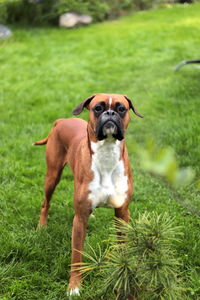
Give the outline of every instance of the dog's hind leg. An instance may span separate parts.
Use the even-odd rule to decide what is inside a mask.
[[[48,167],[48,168],[45,180],[44,189],[44,198],[41,209],[39,224],[39,227],[41,227],[47,224],[49,207],[50,207],[50,201],[52,197],[54,191],[58,183],[59,183],[62,172],[62,169],[58,171],[52,170],[52,169]]]
[[[41,227],[47,224],[49,207],[50,207],[50,201],[54,191],[56,187],[60,180],[62,173],[64,167],[66,163],[65,159],[66,155],[66,151],[60,143],[54,138],[48,140],[46,152],[47,171],[46,174],[44,188],[44,199],[42,204],[40,216],[39,223],[38,227]]]

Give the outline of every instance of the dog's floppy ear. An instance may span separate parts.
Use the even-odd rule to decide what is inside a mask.
[[[88,105],[95,96],[95,94],[87,98],[82,102],[72,111],[73,115],[78,115],[82,112],[84,108],[88,106]]]
[[[129,102],[129,108],[132,109],[135,114],[141,118],[143,118],[143,114],[142,116],[140,113],[138,113],[136,109],[133,105],[131,100],[125,95],[124,94],[125,99]]]

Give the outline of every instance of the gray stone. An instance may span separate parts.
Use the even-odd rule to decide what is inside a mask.
[[[92,23],[92,17],[88,15],[82,14],[83,15],[79,15],[79,22],[82,24],[88,25],[88,24]]]
[[[91,23],[92,22],[92,18],[91,16],[82,14],[83,15],[79,15],[76,13],[69,12],[60,16],[59,21],[59,25],[60,27],[71,28],[75,27],[79,25],[87,25]]]
[[[0,24],[0,39],[6,38],[12,35],[12,33],[10,29],[5,26]]]

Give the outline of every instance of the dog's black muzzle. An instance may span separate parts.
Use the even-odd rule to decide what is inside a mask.
[[[97,121],[96,130],[96,136],[98,140],[102,140],[107,138],[108,136],[112,136],[112,137],[121,141],[124,137],[124,133],[123,124],[120,117],[118,113],[113,110],[109,109],[110,110],[107,110],[100,115]]]

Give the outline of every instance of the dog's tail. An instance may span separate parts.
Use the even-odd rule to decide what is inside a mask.
[[[48,136],[45,138],[41,140],[35,142],[32,144],[38,146],[47,144],[47,142],[56,125],[57,125],[59,121],[63,120],[64,119],[59,119],[55,121],[53,127],[50,132]]]
[[[45,145],[47,143],[48,139],[49,136],[41,140],[34,142],[33,145]]]

